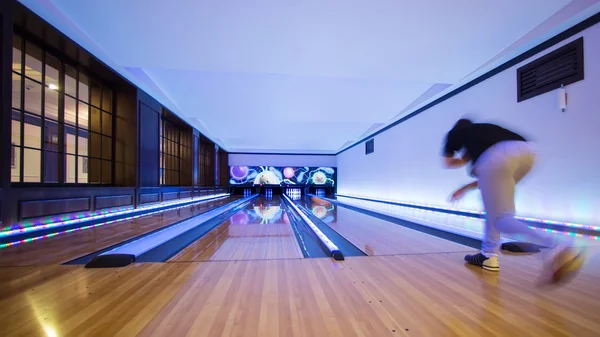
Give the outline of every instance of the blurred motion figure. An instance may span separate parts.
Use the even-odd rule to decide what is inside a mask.
[[[583,252],[577,251],[566,244],[558,244],[552,234],[531,229],[524,223],[515,218],[515,187],[531,170],[535,161],[535,155],[526,139],[520,135],[497,125],[485,123],[475,123],[467,119],[459,119],[447,134],[443,151],[443,163],[446,168],[459,168],[467,165],[469,175],[477,179],[475,181],[457,189],[449,198],[453,202],[460,200],[468,191],[479,188],[486,214],[484,236],[479,254],[465,255],[465,261],[489,271],[499,271],[500,233],[522,234],[549,248],[550,257],[544,270],[543,281],[552,283],[571,278],[577,273],[583,264]]]

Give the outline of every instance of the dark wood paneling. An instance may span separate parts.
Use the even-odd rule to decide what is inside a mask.
[[[94,211],[93,203],[91,201],[97,197],[109,196],[132,195],[136,192],[134,188],[97,187],[79,187],[73,186],[68,188],[48,187],[16,187],[12,186],[10,195],[5,195],[3,203],[3,207],[10,217],[11,221],[5,224],[14,223],[21,220],[23,216],[32,217],[30,208],[23,210],[21,206],[25,203],[32,203],[55,202],[60,200],[86,199],[90,201],[84,211]],[[74,212],[68,208],[64,211],[58,207],[58,209],[54,209],[49,213],[46,211],[41,211],[41,216],[61,214],[56,212]],[[55,206],[39,206],[42,207],[57,207]]]
[[[133,195],[121,195],[117,196],[104,196],[95,198],[95,210],[115,207],[128,206],[133,205]]]
[[[219,165],[218,178],[219,186],[228,186],[229,182],[229,156],[227,152],[222,150],[223,149],[219,149],[218,156],[219,154],[219,158],[218,165]]]
[[[116,106],[114,139],[115,167],[114,181],[116,186],[136,186],[136,161],[137,155],[136,131],[137,116],[136,109],[137,90],[133,89],[126,92],[118,92],[116,95]]]
[[[90,198],[71,198],[69,199],[43,200],[39,201],[24,201],[20,202],[20,219],[27,219],[74,212],[86,211],[90,210]]]
[[[139,198],[140,202],[140,204],[152,203],[160,201],[160,198],[158,193],[147,193],[145,194],[140,194]]]
[[[139,183],[139,187],[159,187],[159,155],[160,151],[159,136],[160,110],[154,110],[152,106],[154,105],[150,98],[143,95],[137,97],[144,98],[139,103],[139,139],[138,143],[139,149],[139,163],[138,167]],[[149,102],[152,104],[147,104]]]
[[[3,160],[0,160],[0,187],[3,191],[1,199],[10,198],[11,152],[11,115],[12,85],[11,73],[12,69],[12,46],[14,7],[17,1],[13,0],[2,0],[0,3],[0,155]],[[0,219],[5,225],[11,223],[11,213],[7,207],[3,207],[1,213]],[[1,203],[6,206],[6,202]]]
[[[194,166],[193,161],[193,129],[188,127],[186,128],[180,128],[180,135],[181,139],[180,141],[183,146],[181,147],[180,160],[180,186],[189,186],[193,185],[193,170]]]
[[[162,200],[164,201],[173,200],[178,198],[179,192],[164,192],[162,195]]]

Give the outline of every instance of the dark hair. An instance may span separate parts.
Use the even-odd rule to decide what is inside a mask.
[[[457,121],[453,128],[454,129],[465,127],[469,126],[473,124],[471,120],[467,119],[461,119]]]

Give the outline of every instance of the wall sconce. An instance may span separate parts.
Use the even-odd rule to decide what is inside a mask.
[[[559,89],[559,107],[561,110],[561,112],[565,112],[566,111],[567,103],[567,96],[566,89],[564,85],[560,85],[562,86]]]

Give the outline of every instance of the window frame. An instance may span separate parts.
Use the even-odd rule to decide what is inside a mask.
[[[18,181],[13,181],[12,169],[10,174],[11,186],[22,187],[103,187],[114,186],[115,182],[114,172],[115,162],[115,123],[116,105],[115,98],[116,90],[91,74],[88,68],[68,58],[62,53],[46,45],[42,41],[19,29],[15,29],[13,36],[13,47],[19,46],[20,52],[20,69],[17,71],[11,68],[11,76],[20,76],[20,97],[19,108],[14,108],[11,103],[11,115],[19,114],[20,136],[20,141],[18,145],[14,145],[11,132],[11,157],[19,155],[19,172]],[[50,89],[47,85],[47,66],[55,68],[58,66],[57,110],[57,116],[47,116],[46,98]],[[41,86],[40,93],[40,115],[26,111],[25,100],[25,89],[27,79]],[[33,46],[41,51],[41,82],[27,76],[26,67],[26,59],[28,54],[27,45]],[[86,158],[89,164],[91,158],[100,160],[99,182],[89,183],[90,175],[87,182],[80,182],[78,171],[80,157],[83,164]],[[31,149],[39,151],[39,181],[31,182],[25,181],[25,149]],[[25,119],[29,116],[40,119],[39,149],[35,149],[25,145]],[[100,133],[92,131],[92,82],[98,83],[100,90],[100,99],[98,108],[100,115]],[[57,158],[56,169],[57,181],[46,181],[46,154],[51,154]],[[68,66],[76,70],[75,87],[76,98],[66,92],[65,87],[66,70]],[[66,97],[74,98],[75,102],[75,125],[65,123],[65,101]],[[75,132],[75,153],[67,153],[66,142],[67,127],[73,128]],[[91,133],[100,134],[100,158],[91,156]],[[80,129],[88,133],[88,145],[87,154],[79,155],[79,133]],[[75,156],[75,182],[67,182],[67,164],[68,156]],[[86,76],[88,80],[88,97],[87,102],[83,101],[79,91],[80,81],[80,74]],[[87,127],[82,127],[79,118],[79,110],[82,103],[88,105]],[[57,145],[52,141],[56,138],[46,139],[47,125],[56,125],[57,131]],[[105,114],[110,115],[111,121],[105,133],[102,120]],[[106,137],[110,140],[108,144],[110,156],[103,157],[103,148]],[[105,102],[103,95],[110,91],[110,106],[103,106]],[[105,167],[109,167],[106,176],[102,175]],[[16,120],[13,116],[10,120]],[[11,130],[13,125],[11,121]]]

